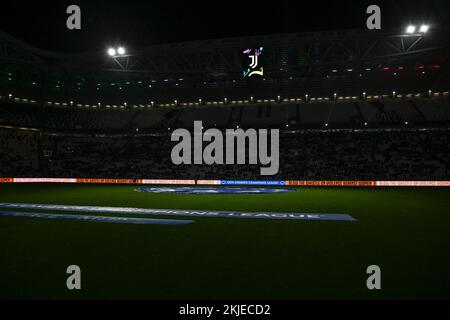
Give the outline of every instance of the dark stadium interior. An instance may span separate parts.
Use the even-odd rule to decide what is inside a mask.
[[[167,320],[178,313],[161,299],[190,299],[234,299],[260,299],[291,300],[296,314],[282,319],[299,319],[306,313],[296,299],[337,299],[329,309],[314,303],[314,315],[320,317],[322,310],[344,309],[346,317],[355,310],[342,300],[418,299],[450,299],[450,159],[450,0],[404,0],[376,1],[381,13],[380,30],[367,22],[373,2],[367,0],[312,1],[235,1],[91,0],[25,1],[15,0],[0,4],[0,299],[156,299],[155,306],[144,304],[147,317]],[[69,27],[69,6],[80,6],[80,29]],[[63,317],[80,309],[77,304],[61,304],[65,310],[45,312]],[[371,267],[379,267],[382,287],[371,284]],[[73,287],[72,266],[81,270],[81,287]],[[103,319],[107,310],[115,312],[116,301],[101,301]],[[378,304],[367,304],[358,317],[373,313]],[[137,311],[134,304],[128,304],[124,318]],[[163,317],[154,312],[157,307],[165,308]],[[25,308],[13,303],[15,314]],[[273,174],[265,175],[261,169],[270,168]],[[436,309],[428,304],[427,317]],[[30,309],[36,316],[36,303]]]
[[[168,178],[176,171],[177,176],[189,179],[243,178],[254,179],[258,177],[258,166],[175,166],[168,161],[171,149],[170,134],[175,128],[192,128],[194,120],[202,120],[205,128],[278,128],[282,130],[280,172],[273,179],[402,180],[449,179],[448,146],[450,116],[449,89],[450,77],[449,40],[445,29],[439,29],[430,34],[405,35],[395,29],[378,32],[350,30],[284,34],[158,45],[135,50],[130,57],[112,59],[100,54],[61,54],[37,49],[5,33],[0,34],[1,51],[0,62],[0,132],[2,139],[1,176],[33,177]],[[242,60],[238,52],[246,46],[257,44],[268,49],[265,60],[266,76],[262,78],[241,78]]]

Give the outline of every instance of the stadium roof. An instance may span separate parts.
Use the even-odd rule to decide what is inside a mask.
[[[330,94],[337,91],[346,94],[370,90],[375,93],[396,89],[401,91],[401,86],[435,89],[436,86],[448,86],[449,52],[448,30],[435,30],[427,34],[405,34],[396,30],[381,31],[359,30],[347,30],[281,34],[177,43],[139,48],[127,48],[128,54],[124,57],[110,58],[105,51],[73,54],[51,52],[31,46],[5,33],[0,31],[0,82],[6,91],[38,100],[84,101],[89,102],[122,103],[126,101],[137,103],[152,101],[192,100],[199,98],[247,97],[251,95],[263,97],[288,96],[303,94]],[[252,79],[242,77],[243,64],[242,49],[264,47],[264,76]]]

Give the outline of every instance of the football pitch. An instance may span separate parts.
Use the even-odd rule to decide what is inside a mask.
[[[295,192],[267,194],[176,194],[136,192],[134,185],[0,184],[0,202],[166,209],[217,210],[255,212],[285,212],[350,214],[357,221],[313,221],[203,217],[98,213],[94,215],[165,219],[194,220],[190,225],[148,225],[71,220],[55,220],[18,217],[0,217],[0,299],[279,299],[365,299],[450,298],[450,188],[335,188],[301,187]],[[81,266],[82,290],[68,290],[66,286],[66,268],[70,265]],[[377,264],[381,269],[381,290],[368,290],[366,286],[366,268]],[[32,211],[53,214],[93,214],[78,212],[41,210]],[[18,212],[31,209],[13,209]]]

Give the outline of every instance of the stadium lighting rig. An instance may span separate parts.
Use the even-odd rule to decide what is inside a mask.
[[[109,56],[113,57],[114,56],[116,55],[116,49],[112,48],[109,48],[107,52]]]
[[[122,57],[126,55],[126,49],[124,47],[120,46],[121,47],[115,48],[112,47],[108,48],[107,52],[109,56],[114,58],[121,57]]]
[[[423,24],[418,28],[417,26],[413,25],[408,25],[405,30],[406,34],[414,34],[418,33],[423,34],[427,33],[429,29],[429,25]],[[417,32],[415,31],[418,30]]]
[[[428,31],[429,27],[428,25],[422,25],[419,30],[420,33],[426,33]]]
[[[116,48],[112,47],[107,48],[107,55],[115,61],[119,67],[123,70],[127,70],[129,66],[129,57],[130,59],[131,55],[127,54],[127,51],[124,46],[120,46]],[[125,61],[124,61],[120,58],[125,58]],[[123,88],[119,88],[120,91]]]

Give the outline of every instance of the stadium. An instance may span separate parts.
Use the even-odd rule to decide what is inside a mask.
[[[101,52],[61,53],[35,47],[5,32],[0,32],[0,249],[2,253],[0,299],[450,299],[450,255],[448,238],[450,195],[450,100],[450,42],[447,29],[417,25],[413,28],[353,29],[274,34],[160,44],[133,48],[112,46]],[[279,169],[275,175],[261,176],[259,164],[173,164],[170,154],[176,144],[170,137],[176,128],[194,131],[194,121],[201,121],[202,129],[228,130],[270,129],[279,131]],[[66,267],[77,264],[83,271],[83,290],[66,290]],[[381,266],[383,290],[367,290],[367,266]],[[255,50],[261,74],[249,76],[246,52]]]

